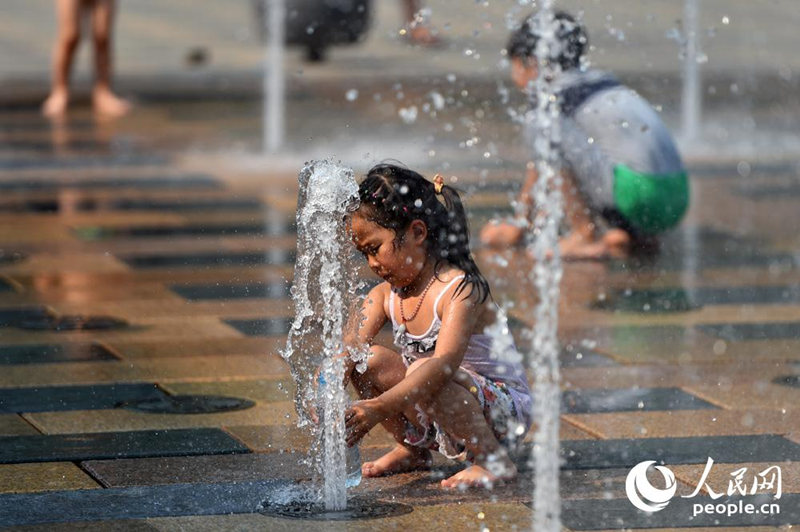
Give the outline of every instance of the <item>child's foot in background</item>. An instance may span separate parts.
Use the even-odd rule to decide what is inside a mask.
[[[426,449],[412,448],[398,444],[390,451],[377,460],[371,462],[367,462],[362,465],[362,475],[365,477],[376,477],[425,469],[430,469],[431,465],[431,456],[430,451]]]
[[[109,117],[119,117],[128,113],[131,107],[130,103],[125,100],[118,97],[107,89],[96,89],[93,93],[93,104],[95,111],[99,114]]]
[[[65,90],[54,90],[42,104],[42,114],[47,117],[52,118],[57,118],[62,117],[65,115],[69,101],[69,93]]]

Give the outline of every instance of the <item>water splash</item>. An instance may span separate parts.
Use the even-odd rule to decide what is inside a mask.
[[[339,355],[344,351],[343,340],[349,317],[356,315],[359,284],[345,220],[347,214],[357,206],[358,190],[353,171],[329,160],[308,162],[300,173],[297,218],[297,256],[291,293],[295,306],[295,317],[282,355],[289,365],[296,385],[295,405],[299,415],[298,426],[311,425],[314,436],[310,456],[318,478],[322,483],[321,492],[326,510],[346,509],[344,411],[347,399],[343,388],[344,361]],[[311,423],[314,412],[322,423]],[[324,381],[327,385],[319,386],[318,380]]]
[[[534,148],[538,179],[533,189],[533,196],[536,207],[531,247],[535,262],[531,275],[539,295],[539,301],[535,310],[535,324],[533,333],[531,367],[534,377],[533,402],[533,416],[537,429],[534,435],[533,457],[535,472],[534,483],[534,530],[545,532],[560,530],[559,445],[560,374],[559,370],[557,333],[560,280],[562,276],[562,267],[558,245],[558,231],[563,215],[563,204],[558,147],[560,138],[558,95],[554,83],[560,71],[559,63],[551,58],[559,56],[552,0],[543,0],[539,11],[533,20],[533,29],[540,37],[537,42],[536,55],[539,71],[535,84],[535,110],[527,116],[535,133]]]

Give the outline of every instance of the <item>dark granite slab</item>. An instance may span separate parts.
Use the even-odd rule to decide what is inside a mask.
[[[681,528],[710,527],[725,530],[735,527],[758,526],[762,527],[800,524],[800,494],[785,494],[777,501],[769,493],[754,496],[723,498],[714,500],[707,496],[698,496],[690,498],[674,497],[664,509],[654,513],[644,512],[634,507],[627,498],[607,500],[600,499],[564,500],[562,506],[562,519],[564,526],[572,530],[612,530],[650,528],[661,528],[673,530]],[[743,509],[746,504],[752,504],[758,513],[748,514],[744,512],[726,515],[699,513],[693,516],[696,505],[719,504],[732,504],[737,507],[741,499]],[[762,504],[779,504],[779,513],[772,515],[761,513]]]
[[[785,376],[779,376],[772,380],[773,383],[792,387],[800,388],[800,375],[787,375]]]
[[[262,211],[265,207],[258,199],[232,198],[210,199],[192,198],[169,200],[129,198],[109,199],[105,198],[99,200],[91,196],[91,191],[87,191],[87,195],[78,199],[71,208],[81,212],[128,212],[132,211],[155,212],[221,212],[230,211],[238,213],[245,211]],[[0,213],[56,213],[62,209],[62,202],[55,198],[5,198],[5,202],[0,205]],[[79,227],[79,234],[96,235],[95,238],[106,238],[126,233],[129,228],[122,228],[95,226]],[[290,233],[294,231],[293,223],[289,222],[283,226],[279,226],[279,234]],[[138,226],[134,226],[137,230],[135,236],[139,236]]]
[[[38,114],[33,117],[29,116],[25,121],[21,120],[9,121],[5,120],[0,122],[0,132],[4,133],[27,132],[39,132],[48,133],[53,130],[53,123]],[[95,129],[96,125],[92,120],[70,119],[69,126],[69,131],[86,131]]]
[[[215,225],[158,226],[101,227],[97,226],[87,226],[76,228],[75,232],[80,239],[87,240],[99,240],[113,238],[170,238],[186,236],[205,237],[263,236],[283,236],[294,233],[294,227],[290,222],[268,226],[263,223],[245,224]]]
[[[0,437],[0,463],[14,463],[97,460],[123,458],[248,453],[249,449],[220,429],[200,428],[194,429],[154,430],[105,433],[97,433]]]
[[[19,251],[9,250],[0,249],[0,265],[6,265],[15,264],[24,260],[27,258],[27,254],[23,252]]]
[[[718,463],[733,463],[791,461],[800,461],[800,445],[780,436],[767,434],[765,435],[693,437],[683,438],[660,438],[597,440],[571,440],[562,442],[561,454],[564,461],[561,469],[591,469],[632,467],[640,462],[647,460],[656,460],[670,465],[685,464],[705,464],[710,456]]]
[[[106,142],[99,142],[95,140],[77,139],[69,139],[62,144],[55,145],[53,142],[42,140],[14,139],[5,139],[0,149],[0,153],[8,152],[12,153],[16,151],[31,151],[43,154],[51,154],[57,151],[62,152],[105,152],[107,153],[113,149],[119,150],[123,147]],[[131,152],[129,148],[123,152]]]
[[[224,320],[224,322],[233,327],[240,332],[249,336],[270,336],[277,335],[282,336],[288,334],[292,321],[290,318],[276,318],[274,319],[234,319]]]
[[[262,453],[146,458],[88,461],[81,463],[81,467],[88,472],[105,487],[111,488],[168,484],[203,483],[213,479],[214,483],[225,482],[246,482],[271,479],[309,480],[313,474],[309,466],[299,462],[308,456],[304,453]]]
[[[64,315],[55,315],[49,314],[45,316],[21,320],[13,325],[17,327],[28,330],[61,332],[68,331],[119,330],[133,328],[126,320],[109,316]]]
[[[800,339],[800,323],[796,322],[766,322],[762,323],[711,324],[701,325],[695,327],[707,334],[729,341],[763,340],[770,339]]]
[[[665,234],[661,241],[660,253],[637,255],[627,259],[609,261],[609,269],[613,271],[672,271],[734,268],[747,267],[771,267],[794,268],[800,265],[800,258],[790,253],[777,253],[766,248],[763,240],[752,237],[745,237],[707,227],[692,227],[684,224]]]
[[[28,214],[47,213],[56,213],[60,211],[62,207],[61,202],[56,199],[21,198],[14,201],[6,202],[0,205],[0,212],[5,213],[24,213]],[[79,210],[82,203],[79,200],[75,206]]]
[[[787,304],[800,302],[800,286],[791,285],[787,286],[746,286],[724,287],[703,287],[687,290],[680,288],[673,288],[638,290],[618,290],[595,302],[591,307],[596,309],[627,312],[678,312],[692,310],[708,305],[757,304]]]
[[[26,344],[22,345],[0,345],[0,365],[35,364],[66,362],[83,362],[112,361],[119,360],[114,354],[101,344]]]
[[[280,281],[272,283],[260,282],[254,282],[243,284],[227,284],[223,283],[182,285],[171,285],[170,289],[182,297],[192,301],[203,300],[219,300],[253,298],[282,299],[289,297],[289,283]]]
[[[127,167],[161,165],[168,161],[163,157],[154,155],[132,154],[113,156],[102,155],[92,156],[52,156],[24,157],[18,156],[0,157],[0,170],[66,169],[72,169],[106,167]]]
[[[590,367],[613,366],[619,365],[614,360],[603,354],[586,347],[578,345],[569,344],[562,346],[559,356],[561,366],[566,368],[571,367]]]
[[[765,185],[761,184],[757,186],[749,185],[741,185],[734,188],[734,193],[739,196],[744,197],[755,201],[794,198],[800,197],[800,182],[795,182]]]
[[[591,413],[637,411],[670,411],[704,409],[712,409],[717,407],[677,388],[629,388],[625,389],[589,389],[569,390],[562,392],[562,413]]]
[[[42,306],[23,306],[21,307],[4,307],[0,308],[0,327],[4,327],[17,326],[21,323],[33,320],[38,320],[45,319],[51,316],[46,307]]]
[[[63,386],[19,388],[0,388],[0,413],[21,413],[78,410],[111,409],[119,404],[127,401],[163,398],[166,394],[154,384],[142,383],[133,384],[115,383],[117,384],[99,385]]]
[[[740,170],[739,164],[697,163],[688,166],[687,170],[691,177],[695,178],[700,177],[710,177],[714,178],[727,177],[734,179],[742,179],[742,174]],[[754,162],[748,164],[747,175],[749,179],[759,177],[771,177],[776,176],[781,177],[798,175],[798,165],[788,162]]]
[[[295,251],[278,249],[257,253],[250,252],[246,253],[201,253],[174,255],[130,255],[119,258],[132,267],[141,269],[169,267],[215,267],[236,266],[281,265],[293,264],[295,260]]]
[[[260,200],[253,198],[216,198],[212,199],[192,198],[177,200],[171,200],[151,198],[147,199],[131,198],[121,198],[108,202],[108,209],[122,211],[157,211],[180,212],[205,211],[224,211],[231,210],[235,211],[263,209],[264,205]]]
[[[4,527],[50,523],[61,523],[91,521],[109,521],[125,519],[255,513],[269,491],[290,485],[286,480],[263,480],[254,482],[195,484],[49,492],[29,494],[10,494],[0,495],[0,526]],[[265,528],[269,521],[265,518]]]
[[[193,175],[152,177],[142,178],[110,177],[106,178],[87,178],[71,181],[62,181],[32,178],[28,179],[7,180],[0,182],[0,191],[8,192],[15,191],[53,191],[61,189],[115,189],[122,188],[145,189],[217,189],[221,187],[221,183],[209,176],[201,174]]]

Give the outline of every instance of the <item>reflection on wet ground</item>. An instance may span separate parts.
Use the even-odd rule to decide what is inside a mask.
[[[269,168],[245,171],[221,163],[196,165],[136,141],[127,131],[121,140],[95,138],[92,122],[73,121],[55,145],[48,128],[16,118],[0,127],[4,145],[0,152],[0,397],[0,525],[91,521],[161,530],[197,525],[218,529],[292,527],[294,522],[256,512],[266,493],[310,474],[297,463],[309,439],[295,426],[288,369],[277,354],[290,325],[289,285],[294,259],[294,175]],[[674,470],[681,496],[694,491],[709,456],[719,466],[761,471],[776,464],[784,471],[781,521],[758,521],[747,515],[731,516],[723,526],[800,522],[800,386],[800,281],[797,202],[800,174],[795,163],[752,163],[743,177],[741,164],[721,162],[692,166],[694,204],[682,227],[665,237],[659,254],[605,263],[567,262],[562,289],[562,491],[567,529],[718,526],[706,517],[691,522],[691,502],[713,502],[707,485],[694,499],[674,499],[672,508],[683,516],[639,513],[626,499],[624,484],[629,469],[645,459],[662,462]],[[364,481],[357,493],[412,506],[412,513],[374,519],[370,526],[385,529],[441,523],[444,518],[499,529],[529,526],[531,489],[529,474],[496,491],[491,499],[478,492],[443,493],[435,485],[454,465],[438,459],[435,471]],[[523,349],[535,299],[525,273],[532,265],[524,250],[499,254],[475,250],[499,303],[510,303],[510,326]],[[466,160],[447,169],[465,190],[474,233],[492,214],[506,212],[520,165],[497,166]],[[392,442],[377,430],[364,440],[363,455],[374,458]],[[715,477],[714,491],[725,491],[728,478]],[[325,522],[305,522],[301,527],[324,530]],[[524,473],[531,469],[524,455],[517,464]]]

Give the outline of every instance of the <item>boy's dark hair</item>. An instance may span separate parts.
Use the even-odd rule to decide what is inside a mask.
[[[454,188],[445,185],[440,189],[444,204],[437,198],[434,184],[415,171],[392,164],[383,163],[371,168],[359,187],[360,209],[364,210],[367,218],[382,227],[392,230],[399,237],[415,219],[421,220],[426,224],[428,232],[428,253],[436,259],[434,273],[442,262],[448,262],[464,271],[466,275],[457,287],[455,295],[459,295],[466,287],[470,287],[469,297],[476,290],[478,299],[482,304],[490,294],[489,284],[470,255],[469,232],[466,214],[458,193]]]
[[[582,25],[571,15],[563,11],[556,11],[553,16],[557,25],[556,36],[559,45],[550,59],[559,64],[564,71],[579,67],[584,52],[588,45],[588,36]],[[512,58],[528,59],[535,56],[537,44],[540,37],[538,33],[538,12],[528,16],[520,27],[512,33],[506,46],[508,56]]]

